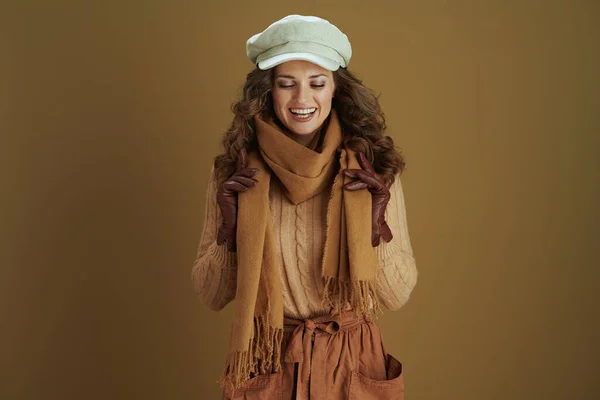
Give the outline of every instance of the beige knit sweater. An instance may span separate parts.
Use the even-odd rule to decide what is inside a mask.
[[[321,307],[323,288],[320,266],[324,243],[326,210],[329,190],[294,206],[284,195],[278,179],[273,175],[270,186],[269,198],[273,223],[273,231],[281,273],[285,316],[297,318],[307,318],[329,312]],[[222,220],[221,211],[216,201],[217,191],[213,167],[210,173],[204,212],[204,224],[197,255],[192,271],[192,278],[196,292],[207,306],[214,310],[220,310],[236,297],[237,253],[228,251],[225,243],[219,247],[216,243],[217,233]],[[399,174],[390,189],[391,197],[384,216],[394,236],[390,244],[381,239],[380,245],[375,248],[380,264],[377,280],[377,291],[382,304],[388,309],[396,310],[406,303],[412,290],[416,283],[418,274],[408,232],[403,192]]]

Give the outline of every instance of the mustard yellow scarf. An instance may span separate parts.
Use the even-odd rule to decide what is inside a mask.
[[[282,184],[285,196],[294,204],[300,203],[326,190],[333,180],[327,209],[326,234],[321,270],[325,284],[324,303],[332,308],[332,313],[339,313],[347,302],[357,313],[368,314],[372,305],[375,310],[379,308],[375,288],[375,280],[378,261],[371,243],[371,193],[366,190],[349,191],[343,189],[343,185],[353,180],[340,170],[361,168],[354,151],[344,146],[342,130],[336,112],[332,110],[324,135],[320,153],[298,143],[284,134],[272,120],[255,119],[256,135],[259,146],[257,151],[248,152],[248,167],[260,169],[254,177],[258,182],[254,187],[238,194],[237,247],[237,285],[235,313],[231,334],[229,354],[221,384],[239,388],[250,376],[277,372],[281,369],[281,344],[284,314],[279,265],[277,264],[269,202],[269,189],[271,173],[275,173]]]

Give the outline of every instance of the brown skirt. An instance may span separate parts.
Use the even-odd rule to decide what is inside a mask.
[[[265,399],[335,400],[358,399],[362,400],[381,399],[404,399],[404,387],[402,365],[398,360],[386,352],[379,326],[370,316],[357,317],[354,312],[350,311],[336,315],[326,315],[304,320],[285,318],[282,348],[282,368],[280,372],[253,377],[244,383],[242,387],[232,392],[226,388],[223,399],[237,400],[248,399],[260,400]]]

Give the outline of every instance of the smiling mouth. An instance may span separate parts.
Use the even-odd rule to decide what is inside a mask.
[[[316,108],[312,107],[314,108],[291,108],[289,109],[292,114],[296,117],[302,119],[307,119],[311,116],[316,112]]]

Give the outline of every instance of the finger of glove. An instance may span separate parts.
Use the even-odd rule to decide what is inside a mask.
[[[242,148],[240,151],[237,161],[236,171],[237,170],[238,171],[247,168],[247,153],[246,148]]]
[[[243,176],[233,175],[229,180],[229,181],[233,181],[241,183],[244,187],[250,188],[254,186],[258,183],[258,181],[252,178],[247,177]]]
[[[373,175],[369,172],[361,171],[356,173],[362,181],[366,182],[369,186],[371,191],[375,194],[379,194],[386,193],[387,189],[383,183]]]
[[[256,168],[245,168],[235,172],[232,176],[245,176],[250,178],[254,176],[258,173],[259,170]]]
[[[235,239],[235,229],[228,228],[224,225],[221,225],[218,232],[217,241],[217,245],[222,245],[225,241],[227,244],[227,249],[230,251],[234,251],[236,246]]]
[[[377,233],[373,233],[372,236],[372,246],[375,247],[379,245],[380,243],[380,235]]]
[[[376,174],[375,173],[374,169],[371,164],[366,157],[362,152],[358,152],[358,161],[362,169],[372,173],[372,174]]]
[[[227,195],[231,195],[238,192],[245,192],[249,188],[235,179],[231,179],[223,183],[222,190],[223,194]]]
[[[359,181],[352,182],[344,185],[344,188],[348,190],[357,190],[364,189],[368,188],[368,185],[366,183],[359,180]]]
[[[372,242],[373,246],[377,246],[380,242],[380,226],[378,222],[374,220],[372,222]]]
[[[237,251],[236,250],[236,244],[235,240],[226,240],[227,244],[228,251],[233,252]]]
[[[343,173],[352,178],[358,178],[358,173],[360,172],[364,172],[363,170],[359,169],[346,169],[342,171],[345,172]]]
[[[354,170],[346,170],[346,175],[350,174],[355,175],[352,177],[356,177],[366,183],[367,183],[370,189],[377,194],[385,192],[385,186],[370,172],[362,170],[352,169]]]
[[[217,236],[217,245],[221,245],[224,241],[226,236],[225,228],[221,225],[219,228],[219,230]]]
[[[381,236],[385,241],[389,243],[392,240],[393,236],[392,232],[387,223],[388,222],[384,222],[384,223],[380,228],[380,232]]]
[[[235,243],[231,240],[228,238],[223,238],[221,241],[220,246],[222,243],[226,243],[227,249],[229,251],[235,251]]]

